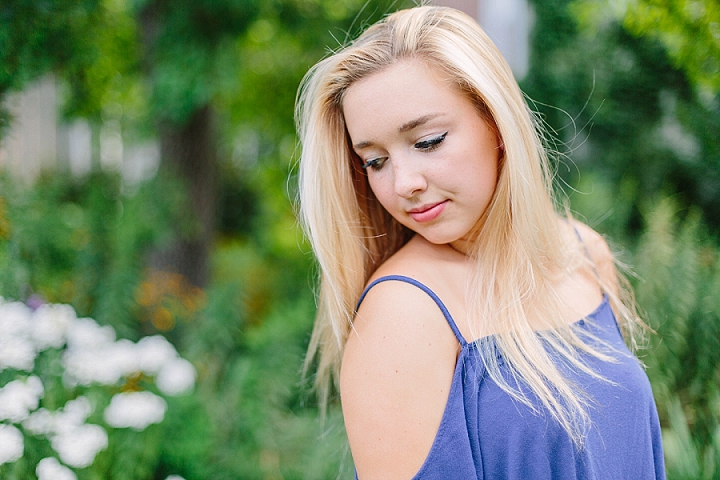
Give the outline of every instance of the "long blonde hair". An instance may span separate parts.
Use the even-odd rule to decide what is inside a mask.
[[[318,261],[320,273],[317,316],[306,360],[306,369],[317,360],[316,384],[322,405],[326,403],[333,379],[337,380],[345,342],[352,327],[356,303],[366,283],[378,267],[407,242],[413,233],[393,219],[376,200],[349,142],[342,109],[345,92],[355,82],[401,60],[419,60],[440,71],[476,105],[481,116],[496,130],[504,148],[496,190],[478,231],[470,255],[476,267],[468,289],[471,325],[481,331],[496,331],[492,342],[479,340],[489,375],[516,399],[533,406],[517,386],[525,384],[579,444],[588,425],[585,411],[588,399],[562,375],[545,348],[548,344],[565,359],[569,365],[600,378],[579,359],[578,350],[612,361],[609,349],[590,347],[558,314],[562,303],[552,287],[552,279],[590,262],[578,242],[571,242],[560,231],[553,191],[553,177],[539,127],[502,55],[474,20],[451,8],[423,6],[394,13],[368,29],[351,44],[316,64],[303,79],[298,95],[296,115],[302,150],[299,173],[300,216]],[[612,286],[601,281],[621,325],[630,330],[639,323],[632,302],[615,294]],[[513,385],[501,373],[491,349],[499,349],[514,378]],[[529,324],[530,308],[534,327],[541,326],[540,333]]]

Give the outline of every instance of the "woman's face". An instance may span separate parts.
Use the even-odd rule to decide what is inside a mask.
[[[448,244],[460,251],[467,252],[466,243],[471,232],[487,208],[495,191],[501,152],[498,139],[471,101],[457,90],[443,81],[438,73],[415,59],[396,63],[351,85],[346,92],[343,103],[345,121],[354,149],[367,173],[370,187],[383,207],[399,222],[435,244]]]

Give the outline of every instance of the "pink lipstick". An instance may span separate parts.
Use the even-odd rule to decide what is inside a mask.
[[[423,223],[431,221],[435,219],[443,212],[448,200],[433,204],[424,205],[420,207],[409,210],[408,212],[413,220],[419,223]]]

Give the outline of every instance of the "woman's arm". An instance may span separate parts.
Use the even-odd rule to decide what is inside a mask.
[[[344,418],[353,458],[360,479],[409,479],[419,470],[428,454],[441,421],[451,385],[459,344],[438,307],[424,292],[411,285],[388,280],[373,287],[363,301],[345,348],[341,372],[341,395]]]

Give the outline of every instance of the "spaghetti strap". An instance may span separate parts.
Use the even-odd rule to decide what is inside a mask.
[[[387,275],[379,278],[370,283],[365,289],[358,300],[356,307],[356,311],[358,310],[362,302],[370,289],[379,283],[387,281],[399,281],[413,285],[422,290],[435,302],[443,314],[446,320],[462,347],[466,346],[467,342],[466,341],[460,332],[454,320],[445,305],[435,293],[428,287],[422,283],[412,278],[401,275]]]

